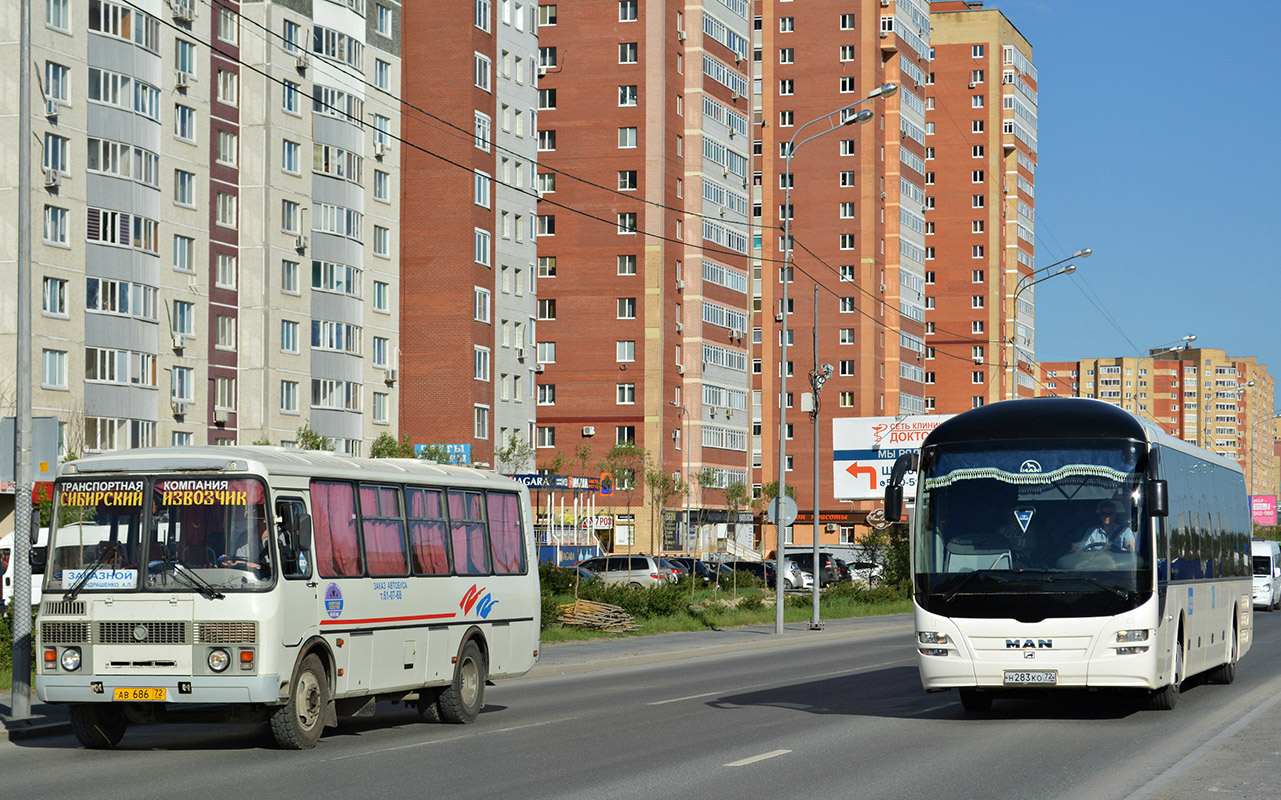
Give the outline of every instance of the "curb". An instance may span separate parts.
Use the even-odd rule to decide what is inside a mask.
[[[9,742],[63,735],[71,733],[71,726],[69,722],[63,721],[23,720],[6,720],[4,722],[4,734]]]

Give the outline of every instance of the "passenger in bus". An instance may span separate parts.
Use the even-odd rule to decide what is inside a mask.
[[[1135,537],[1128,524],[1118,512],[1116,503],[1110,499],[1099,502],[1096,511],[1099,522],[1087,526],[1087,532],[1079,546],[1079,550],[1092,551],[1135,552]]]

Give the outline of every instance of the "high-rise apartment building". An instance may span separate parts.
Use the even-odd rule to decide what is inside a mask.
[[[724,488],[747,481],[749,418],[748,216],[750,123],[749,20],[746,0],[689,3],[678,0],[619,0],[606,3],[562,2],[539,5],[538,217],[537,451],[539,464],[561,463],[561,472],[593,472],[616,444],[633,443],[646,457],[620,466],[610,502],[616,518],[613,546],[645,549],[709,549],[717,544],[682,538],[671,510],[684,502],[669,489],[696,473],[692,507],[724,506]]]
[[[474,0],[406,9],[402,36],[404,61],[410,64],[432,64],[431,69],[409,70],[404,78],[404,142],[401,147],[403,222],[400,234],[403,279],[400,312],[403,345],[395,360],[402,389],[400,429],[415,442],[450,445],[468,461],[516,472],[533,468],[527,454],[534,430],[536,327],[535,212],[538,182],[535,160],[538,137],[539,74],[536,2]]]
[[[30,114],[35,140],[32,197],[18,198],[17,159],[6,160],[4,212],[12,218],[21,202],[30,203],[33,219],[33,364],[39,375],[15,375],[14,295],[0,324],[0,365],[10,405],[14,380],[33,380],[33,413],[58,417],[64,454],[80,454],[154,445],[253,442],[291,443],[304,423],[355,454],[393,422],[395,395],[375,362],[396,348],[399,269],[391,232],[399,219],[399,198],[385,190],[395,172],[394,158],[380,157],[379,134],[399,125],[399,5],[390,1],[197,3],[192,0],[36,0],[32,3],[33,107],[4,107],[15,142],[18,114]],[[18,14],[3,15],[8,63],[17,64]],[[0,241],[0,261],[16,262],[16,236]]]
[[[1035,268],[1035,170],[1037,159],[1037,76],[1029,43],[999,10],[984,10],[981,3],[956,0],[931,5],[933,57],[927,78],[925,205],[930,209],[926,226],[926,410],[950,414],[1011,397],[1017,357],[1017,396],[1034,396],[1035,292],[1031,276]]]
[[[1069,362],[1041,362],[1042,395],[1090,397],[1114,404],[1160,425],[1167,433],[1241,463],[1246,473],[1247,491],[1251,494],[1277,494],[1281,465],[1274,451],[1274,423],[1275,380],[1255,357],[1230,356],[1223,350],[1197,348],[1153,351],[1146,356],[1095,358]]]
[[[924,412],[925,378],[926,175],[927,109],[931,22],[928,4],[922,0],[796,3],[783,0],[762,0],[756,4],[754,55],[758,70],[753,207],[759,229],[753,243],[753,478],[758,488],[779,481],[780,406],[787,406],[785,478],[803,509],[812,509],[815,486],[824,517],[855,516],[833,497],[831,418],[907,414]],[[827,362],[833,369],[821,392],[821,428],[816,438],[799,399],[811,389],[807,374]],[[800,143],[865,109],[873,113],[869,122],[842,127],[804,145]],[[795,265],[790,275],[783,270],[787,247],[783,229],[789,218]],[[886,82],[899,86],[895,94],[864,100]],[[808,527],[797,529],[797,544],[811,540]],[[813,474],[814,447],[820,448],[818,481]],[[782,357],[784,319],[787,327],[787,356]],[[838,533],[824,534],[824,543],[835,543]],[[789,164],[787,156],[794,137],[796,146]],[[784,370],[788,387],[780,399]]]

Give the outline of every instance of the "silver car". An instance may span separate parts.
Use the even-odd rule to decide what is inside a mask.
[[[645,555],[630,555],[622,554],[589,558],[579,562],[576,566],[587,568],[597,573],[607,585],[626,585],[636,588],[644,588],[663,584],[669,581],[670,570],[664,570],[656,557]]]

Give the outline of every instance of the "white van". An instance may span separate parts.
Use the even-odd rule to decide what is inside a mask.
[[[13,588],[14,566],[12,557],[13,551],[13,533],[11,532],[0,539],[0,567],[3,567],[3,579],[0,583],[0,609],[7,608],[13,594]],[[43,582],[43,563],[37,572],[33,567],[31,582],[31,598],[33,606],[39,605],[41,597],[41,586]],[[37,541],[33,548],[46,548],[48,543],[48,527],[40,528]]]
[[[1254,538],[1252,542],[1253,570],[1253,605],[1271,611],[1281,608],[1281,547],[1277,542]]]

